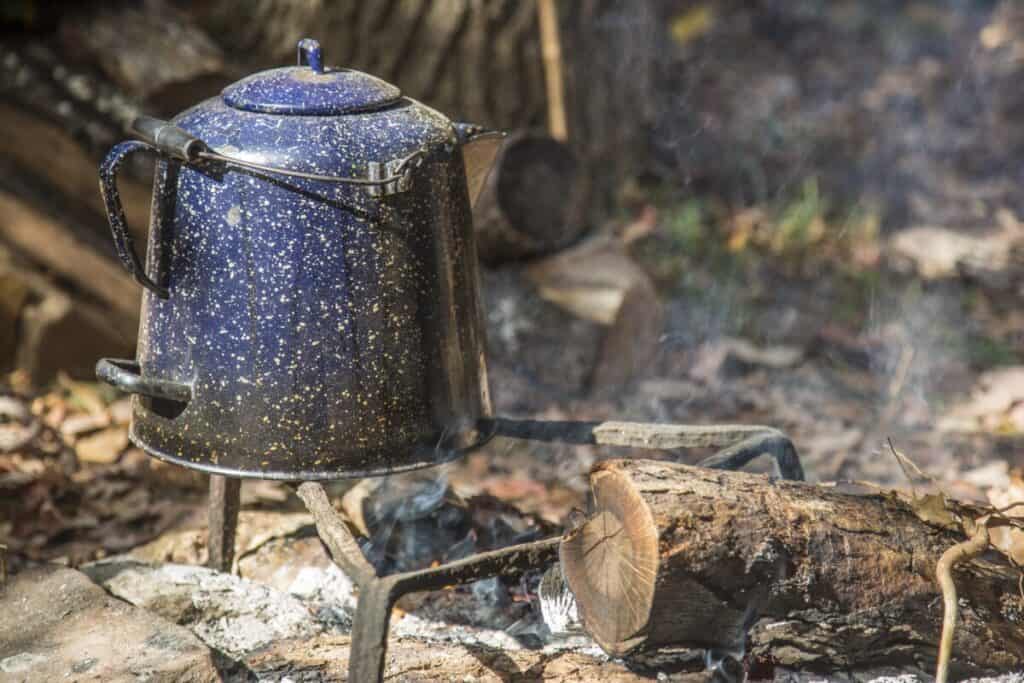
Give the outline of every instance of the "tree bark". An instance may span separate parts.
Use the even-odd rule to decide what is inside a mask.
[[[595,509],[585,524],[566,535],[560,554],[565,577],[578,602],[584,626],[608,653],[619,656],[672,646],[699,647],[745,654],[752,667],[764,671],[774,666],[825,671],[864,669],[881,664],[933,667],[943,618],[941,591],[936,580],[936,563],[944,551],[966,538],[962,531],[925,522],[912,503],[893,494],[852,495],[828,487],[776,481],[758,475],[712,471],[665,462],[611,460],[598,464],[590,473]],[[1024,631],[1020,627],[1024,603],[1018,587],[1019,574],[999,558],[961,565],[954,575],[962,600],[953,653],[953,673],[958,676],[1016,669],[1024,665]],[[944,509],[954,518],[976,519],[982,511],[946,500]]]
[[[399,86],[403,92],[455,118],[508,131],[544,125],[547,99],[536,0],[416,0],[308,2],[301,0],[218,0],[193,8],[194,17],[233,54],[244,54],[263,69],[293,62],[297,40],[308,35],[321,41],[327,63],[367,71]],[[668,49],[665,15],[673,5],[649,0],[581,0],[557,3],[564,72],[566,114],[570,147],[601,189],[609,190],[638,169],[646,152],[646,138],[658,107],[663,105],[656,94],[655,71]],[[611,202],[611,191],[594,194],[607,209]]]

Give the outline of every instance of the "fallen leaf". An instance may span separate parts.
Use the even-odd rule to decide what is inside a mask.
[[[1019,503],[1024,503],[1024,470],[1016,468],[1009,472],[1008,481],[1006,487],[990,489],[988,493],[988,500],[997,509],[1005,509]],[[1012,559],[1018,564],[1024,564],[1024,530],[1016,529],[1003,526],[992,526],[990,530],[990,540],[993,545]],[[1024,505],[1020,505],[1002,513],[1007,517],[1024,519]]]
[[[715,18],[713,10],[710,4],[701,4],[681,13],[672,18],[669,29],[672,39],[680,45],[684,45],[704,35],[713,27]]]
[[[486,493],[504,501],[509,502],[533,496],[544,496],[548,491],[542,483],[532,479],[504,477],[490,480],[484,485],[483,489]]]
[[[949,529],[959,528],[959,524],[946,505],[946,496],[941,493],[932,493],[912,498],[911,506],[916,514],[923,522]]]
[[[74,447],[80,461],[97,464],[110,464],[116,462],[129,443],[127,431],[122,425],[108,428],[80,439]]]
[[[71,379],[67,374],[60,372],[57,377],[58,385],[68,393],[68,402],[73,406],[91,413],[105,413],[106,405],[99,392],[96,384],[76,381]]]
[[[658,212],[656,208],[650,205],[645,205],[641,211],[639,217],[622,228],[620,237],[623,243],[630,244],[651,234],[657,226]]]
[[[954,406],[940,421],[939,428],[951,431],[982,431],[994,433],[1014,433],[1024,431],[1024,366],[1010,366],[986,372],[980,376],[969,398]]]
[[[60,422],[59,428],[61,435],[67,439],[72,438],[95,431],[110,425],[110,417],[104,412],[97,413],[78,413],[65,418],[64,420]]]

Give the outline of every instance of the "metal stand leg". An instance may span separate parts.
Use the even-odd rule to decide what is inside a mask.
[[[520,420],[496,417],[489,420],[488,428],[497,436],[538,441],[612,446],[642,449],[667,450],[694,448],[722,448],[714,455],[700,462],[699,466],[718,469],[737,470],[761,455],[771,455],[774,459],[783,479],[804,480],[804,473],[798,454],[790,439],[781,431],[768,426],[725,424],[695,425],[610,421],[600,422]]]
[[[383,680],[384,667],[391,610],[396,601],[407,593],[440,589],[446,586],[464,584],[491,577],[514,577],[529,569],[543,568],[556,559],[560,538],[547,539],[483,553],[436,567],[382,577],[378,576],[362,554],[357,543],[343,520],[331,505],[322,486],[311,481],[298,486],[297,492],[314,518],[318,532],[331,553],[333,559],[359,587],[360,591],[350,647],[349,680],[370,683]]]
[[[240,494],[241,480],[236,478],[212,475],[210,481],[208,516],[208,567],[226,572],[231,570],[234,557],[235,540],[240,503]]]
[[[391,610],[398,599],[407,593],[431,590],[497,576],[514,577],[526,570],[544,568],[557,559],[561,538],[557,537],[483,553],[433,568],[380,577],[363,555],[359,546],[345,522],[332,506],[322,486],[314,481],[297,486],[297,493],[314,518],[319,535],[329,550],[334,561],[360,589],[350,648],[349,680],[370,683],[383,680]],[[774,457],[783,478],[803,480],[803,470],[793,444],[783,433],[769,427],[737,425],[713,425],[703,426],[618,422],[555,422],[510,420],[497,418],[489,425],[496,434],[523,439],[658,449],[712,447],[724,449],[702,462],[702,466],[723,469],[737,469],[765,453]]]
[[[789,438],[780,432],[767,432],[744,440],[713,455],[699,462],[699,466],[716,469],[738,470],[753,460],[763,455],[768,455],[774,459],[779,475],[782,479],[802,481],[806,478],[795,447]]]

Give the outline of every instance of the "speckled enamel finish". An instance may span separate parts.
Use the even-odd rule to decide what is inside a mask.
[[[289,67],[256,74],[229,86],[222,94],[225,103],[237,109],[267,113],[315,115],[330,115],[373,110],[397,102],[402,94],[396,86],[362,72],[338,69],[318,73],[308,67]]]
[[[189,163],[165,159],[158,163],[146,267],[148,276],[168,290],[167,300],[145,292],[137,356],[143,376],[191,385],[192,399],[178,416],[174,404],[134,396],[131,440],[154,456],[198,469],[237,476],[303,480],[375,475],[438,464],[478,442],[477,420],[490,414],[476,255],[465,176],[456,130],[446,116],[404,97],[380,110],[331,116],[270,114],[233,108],[218,96],[182,113],[172,122],[206,142],[215,152],[249,161],[316,174],[366,177],[368,161],[388,162],[422,149],[425,154],[408,191],[375,198],[364,187],[305,180],[208,162]],[[321,112],[337,104],[328,88]]]

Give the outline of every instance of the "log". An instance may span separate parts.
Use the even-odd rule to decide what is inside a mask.
[[[36,194],[62,197],[82,205],[81,215],[87,219],[89,230],[109,241],[109,229],[106,223],[104,206],[98,188],[98,167],[100,159],[99,154],[91,154],[74,139],[70,131],[63,125],[15,106],[0,103],[0,125],[9,130],[18,131],[18,135],[0,136],[0,155],[14,166],[10,171],[24,177],[30,175],[38,187]],[[119,179],[119,191],[129,219],[129,227],[134,237],[144,243],[152,189],[130,175]],[[26,140],[35,140],[39,144],[25,144]],[[40,153],[40,148],[46,149],[46,153]]]
[[[33,270],[31,266],[7,251],[0,244],[0,371],[19,367],[27,372],[37,386],[52,380],[60,370],[76,378],[93,378],[96,359],[102,355],[129,357],[134,353],[135,324],[113,315],[110,309],[61,288]]]
[[[596,236],[555,254],[530,263],[523,271],[536,286],[540,296],[579,317],[607,326],[590,380],[590,389],[593,394],[603,397],[619,391],[650,362],[655,355],[663,326],[662,306],[651,278],[632,258],[621,240],[604,236]]]
[[[188,19],[187,15],[164,0],[149,0],[142,6],[132,3],[115,3],[93,6],[85,4],[62,14],[57,32],[62,50],[72,61],[95,65],[107,78],[144,105],[150,114],[169,116],[215,94],[241,74],[231,67],[213,38]]]
[[[605,331],[601,324],[568,314],[557,306],[543,299],[518,267],[507,266],[502,268],[482,270],[481,277],[485,299],[488,303],[487,325],[489,374],[493,385],[504,387],[496,396],[498,412],[528,412],[541,394],[558,401],[586,395]]]
[[[483,263],[493,266],[531,256],[552,253],[567,246],[578,238],[586,229],[589,184],[572,151],[565,145],[546,135],[521,131],[508,137],[503,144],[474,208],[474,223],[476,231],[478,252]]]
[[[773,667],[829,672],[863,670],[882,664],[930,669],[934,666],[943,616],[941,590],[936,580],[936,563],[944,552],[967,537],[960,527],[940,520],[977,519],[983,511],[939,498],[908,500],[891,493],[851,494],[824,486],[771,480],[759,475],[713,471],[666,462],[610,460],[597,464],[590,474],[595,509],[586,522],[566,535],[560,550],[563,573],[576,598],[584,627],[609,654],[621,656],[672,647],[699,647],[745,655],[750,671],[769,675]],[[960,565],[954,575],[961,599],[960,620],[956,630],[951,671],[955,677],[1018,670],[1024,663],[1024,630],[1020,629],[1024,600],[1018,587],[1019,574],[1001,556]]]
[[[140,297],[140,289],[122,267],[76,238],[74,232],[52,217],[13,194],[0,190],[0,239],[37,263],[50,269],[109,307],[113,318],[128,322],[119,324],[120,329],[133,329],[137,326]]]

